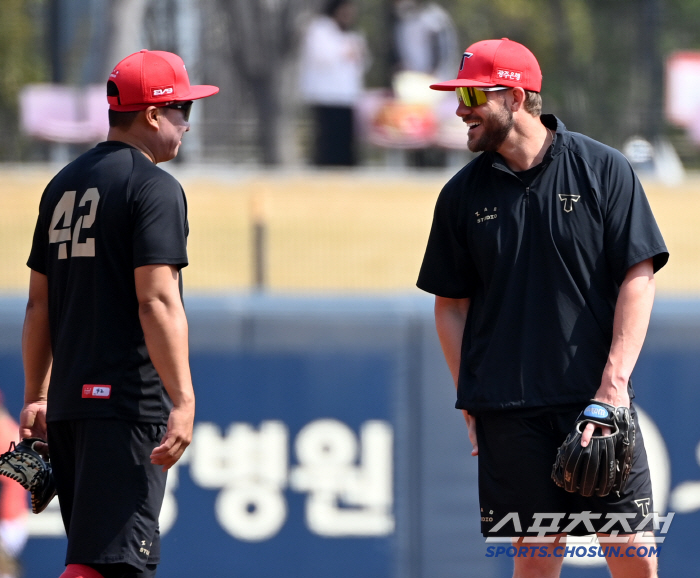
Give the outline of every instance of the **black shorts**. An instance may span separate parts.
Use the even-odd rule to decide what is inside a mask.
[[[66,564],[98,565],[103,564],[127,564],[139,571],[158,563],[160,556],[160,542],[158,519],[164,495],[167,473],[162,471],[162,467],[150,464],[150,454],[159,444],[166,431],[165,425],[143,423],[114,419],[84,419],[52,422],[48,423],[48,442],[62,516],[68,539]]]
[[[558,449],[572,429],[582,407],[573,408],[569,406],[483,413],[476,415],[479,470],[479,493],[481,513],[481,531],[485,537],[536,536],[539,532],[527,530],[535,524],[535,513],[566,513],[553,527],[560,529],[545,534],[562,533],[571,523],[570,514],[590,511],[601,516],[590,520],[591,527],[597,532],[604,528],[605,533],[619,532],[623,534],[654,529],[651,518],[640,527],[646,516],[653,511],[651,480],[644,443],[634,407],[632,411],[636,429],[635,449],[631,473],[624,491],[618,497],[614,492],[605,497],[594,496],[586,498],[558,487],[550,477]],[[615,519],[608,514],[635,514],[628,519],[629,528],[618,521],[608,529],[604,527]],[[592,533],[582,522],[565,533],[572,535],[587,535]],[[551,517],[541,517],[540,528],[554,525]],[[519,532],[512,513],[516,513],[520,524]],[[499,523],[510,515],[511,519],[499,527]]]

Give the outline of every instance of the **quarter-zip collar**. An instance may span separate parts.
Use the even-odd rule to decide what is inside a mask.
[[[556,116],[549,114],[545,114],[540,117],[542,124],[553,132],[554,138],[553,142],[545,153],[541,164],[545,165],[544,170],[551,161],[563,151],[567,130],[565,126]],[[514,172],[510,169],[502,156],[496,152],[488,152],[487,154],[491,155],[492,159],[491,164],[495,168],[516,176]]]

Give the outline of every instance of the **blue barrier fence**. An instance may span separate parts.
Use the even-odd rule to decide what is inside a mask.
[[[197,395],[197,418],[193,443],[179,466],[170,475],[161,520],[164,537],[159,575],[174,578],[196,575],[304,578],[432,578],[473,576],[499,578],[512,575],[512,560],[506,556],[487,557],[487,545],[479,532],[476,470],[461,413],[453,409],[454,390],[435,335],[430,297],[324,298],[320,299],[249,296],[186,299],[191,337],[191,364]],[[662,547],[661,566],[668,576],[691,576],[697,569],[693,530],[700,528],[700,424],[696,417],[700,401],[700,303],[662,300],[656,306],[646,345],[633,376],[653,477],[656,510],[676,512]],[[65,541],[56,502],[45,512],[31,519],[32,536],[22,556],[26,578],[57,576],[62,572]],[[13,416],[18,414],[22,401],[22,373],[19,341],[24,303],[22,299],[0,299],[0,385]],[[586,557],[567,561],[563,576],[586,578],[607,576],[602,560]]]

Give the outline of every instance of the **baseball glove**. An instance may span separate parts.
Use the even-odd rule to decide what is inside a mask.
[[[578,417],[574,428],[559,449],[552,473],[552,478],[556,484],[569,492],[577,492],[586,498],[595,495],[602,497],[613,491],[619,494],[624,488],[630,473],[635,443],[635,425],[629,409],[625,407],[616,407],[596,400],[592,401]],[[587,448],[581,446],[582,433],[588,423],[609,427],[612,431],[610,435],[597,435],[601,431],[596,428]]]
[[[56,488],[50,461],[44,458],[33,447],[38,442],[47,443],[39,438],[25,438],[18,444],[11,442],[9,450],[0,456],[0,474],[15,480],[26,489],[31,492],[32,511],[37,514],[44,510],[56,494]]]

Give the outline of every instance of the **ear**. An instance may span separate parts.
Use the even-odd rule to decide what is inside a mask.
[[[155,130],[159,130],[160,127],[159,122],[160,111],[158,107],[153,106],[149,106],[145,111],[144,117],[148,125]]]
[[[512,90],[512,101],[510,105],[511,111],[515,112],[523,108],[524,103],[526,96],[524,89],[520,87],[514,87]]]

